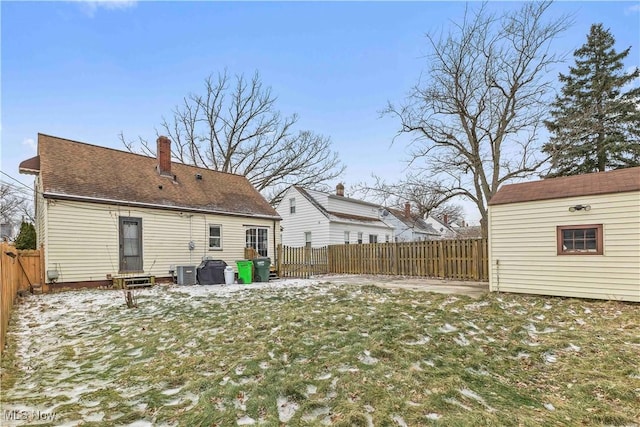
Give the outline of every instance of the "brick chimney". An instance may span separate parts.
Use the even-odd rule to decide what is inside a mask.
[[[339,196],[344,196],[344,186],[342,183],[338,183],[336,187],[336,195]]]
[[[404,213],[406,217],[410,217],[411,209],[411,204],[408,202],[406,202],[404,208]]]
[[[157,169],[160,175],[167,176],[172,176],[171,169],[171,141],[165,136],[160,136],[157,140],[157,161],[158,159]]]
[[[443,221],[445,225],[448,225],[448,216],[449,215],[445,214],[443,216]]]

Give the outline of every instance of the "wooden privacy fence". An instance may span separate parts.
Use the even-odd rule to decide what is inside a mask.
[[[19,291],[31,291],[34,286],[39,286],[44,283],[41,250],[16,250],[15,247],[6,243],[1,243],[0,246],[1,251],[0,256],[0,290],[1,294],[0,313],[0,352],[4,350],[5,339],[7,328],[15,299]]]
[[[308,247],[293,247],[278,245],[277,266],[279,277],[292,277],[307,278],[313,275],[329,273],[329,264],[327,247],[314,248]]]
[[[308,277],[315,274],[359,274],[398,275],[424,277],[433,277],[463,280],[488,281],[488,248],[487,239],[468,239],[464,240],[448,240],[396,243],[335,245],[319,248],[297,248],[280,246],[278,252],[278,270],[281,277]]]

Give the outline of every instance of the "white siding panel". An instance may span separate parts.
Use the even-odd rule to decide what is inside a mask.
[[[620,299],[640,302],[640,192],[622,193],[489,206],[490,258],[490,286],[492,291],[520,292],[538,294],[606,299]],[[603,224],[603,255],[557,255],[556,226]],[[592,210],[569,212],[569,207],[577,204],[590,205]]]
[[[291,187],[285,194],[281,202],[275,209],[282,218],[282,243],[287,246],[300,247],[305,245],[304,232],[312,232],[312,247],[320,247],[330,244],[329,231],[329,219],[316,208],[308,199],[298,192],[295,188]],[[290,214],[289,199],[295,198],[296,202],[296,213]]]
[[[331,244],[344,244],[344,231],[350,231],[350,243],[357,243],[357,238],[358,232],[362,232],[363,236],[363,243],[369,243],[369,235],[378,235],[378,243],[384,243],[386,234],[390,235],[390,241],[393,241],[393,233],[391,229],[384,227],[375,227],[356,224],[338,223],[331,223]]]
[[[137,217],[142,218],[143,268],[146,273],[162,277],[168,276],[170,265],[198,265],[204,256],[221,259],[236,269],[235,261],[244,258],[245,234],[246,226],[258,226],[269,228],[269,255],[275,263],[274,240],[274,230],[279,243],[279,223],[271,220],[228,216],[185,213],[152,209],[122,207],[99,204],[65,201],[51,201],[48,210],[47,269],[58,269],[61,281],[72,282],[76,281],[105,280],[108,274],[119,274],[119,260],[118,220],[120,216]],[[222,250],[212,251],[208,249],[208,224],[218,224],[222,226]],[[195,242],[195,250],[189,250],[189,241]]]

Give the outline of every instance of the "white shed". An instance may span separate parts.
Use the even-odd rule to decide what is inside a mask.
[[[508,185],[501,188],[489,202],[489,235],[490,291],[497,291],[640,302],[640,167]]]

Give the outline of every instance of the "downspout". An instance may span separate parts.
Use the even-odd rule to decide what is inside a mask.
[[[273,249],[274,259],[272,263],[273,264],[275,265],[275,258],[277,255],[277,250],[276,231],[276,220],[273,220]]]

